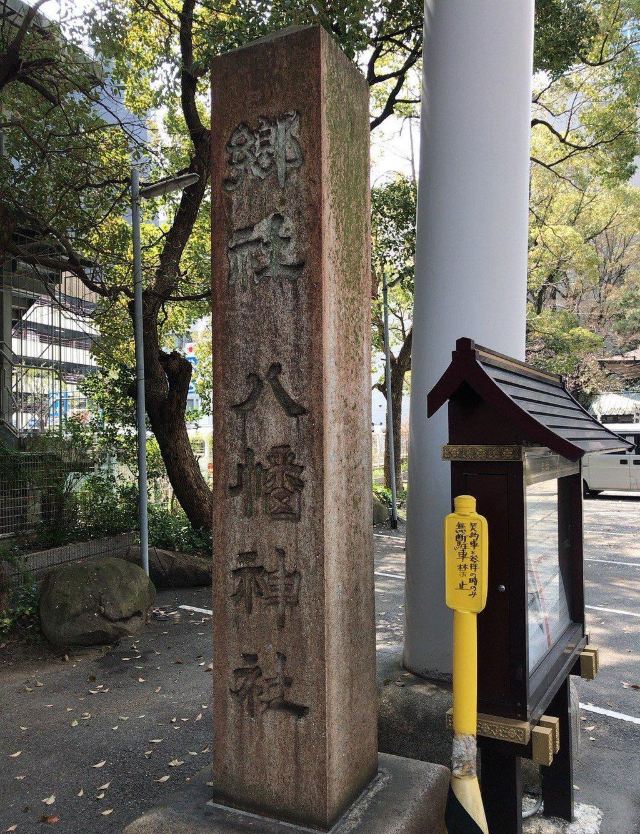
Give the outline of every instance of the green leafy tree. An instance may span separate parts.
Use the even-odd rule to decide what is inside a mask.
[[[96,350],[105,370],[103,380],[121,395],[131,395],[131,248],[127,220],[129,156],[132,146],[147,159],[145,178],[192,171],[200,180],[180,194],[144,205],[144,323],[147,413],[172,486],[191,523],[197,528],[211,526],[211,494],[191,449],[184,417],[192,367],[173,346],[171,336],[210,310],[208,69],[213,56],[291,24],[321,23],[363,68],[372,92],[372,129],[394,115],[414,116],[417,98],[411,76],[418,66],[422,45],[423,5],[421,0],[348,0],[337,7],[326,0],[310,3],[299,0],[227,0],[214,6],[204,0],[173,0],[160,4],[137,0],[98,0],[91,12],[62,35],[33,18],[16,41],[16,27],[3,16],[0,49],[3,107],[1,124],[8,156],[0,158],[0,252],[32,265],[46,283],[46,269],[60,268],[75,274],[99,297],[103,338]],[[605,178],[619,179],[629,172],[635,147],[635,105],[637,101],[636,2],[560,0],[538,4],[536,66],[548,74],[536,92],[534,130],[546,136],[547,154],[534,159],[539,166],[571,181],[578,156],[589,156]],[[91,43],[100,62],[89,61],[72,41]],[[141,136],[136,118],[146,118],[148,133]],[[16,233],[28,226],[30,238],[21,241]],[[17,53],[21,72],[12,71]],[[109,66],[108,76],[97,67]]]
[[[211,494],[191,449],[184,417],[192,368],[185,358],[170,346],[169,327],[193,323],[198,303],[203,314],[209,310],[209,179],[208,68],[213,56],[288,25],[321,23],[340,43],[348,55],[362,63],[371,87],[387,91],[377,99],[371,125],[378,125],[392,113],[402,95],[405,75],[421,57],[422,2],[407,0],[389,2],[350,0],[338,7],[328,2],[224,2],[216,6],[195,0],[153,5],[139,0],[98,1],[86,19],[85,32],[131,115],[142,117],[154,113],[144,150],[149,161],[147,177],[186,172],[197,173],[200,179],[180,195],[145,204],[146,219],[161,218],[158,226],[145,226],[143,315],[147,414],[176,495],[195,528],[211,526]],[[81,136],[93,136],[97,147],[83,154],[78,166],[69,151],[74,143],[67,129],[56,156],[48,154],[46,188],[35,188],[44,164],[35,165],[31,179],[35,187],[29,192],[7,169],[6,214],[26,213],[39,241],[46,240],[52,251],[48,256],[12,244],[13,252],[40,270],[54,262],[73,272],[101,298],[101,324],[105,334],[96,352],[104,369],[103,378],[124,392],[131,360],[130,325],[125,323],[124,312],[131,313],[131,254],[126,220],[128,143],[122,130],[113,129],[115,147],[110,147],[104,117],[91,133],[78,124]],[[22,171],[38,159],[42,133],[56,116],[45,111],[45,102],[32,97],[33,118],[28,127],[32,142],[20,125],[11,122],[11,158],[20,158]],[[69,82],[69,93],[55,111],[82,105],[84,121],[93,119],[95,95],[81,85]],[[20,48],[36,55],[45,48],[38,27],[27,30]],[[25,95],[22,85],[11,83],[17,99]],[[87,264],[101,264],[99,281]],[[396,56],[392,67],[387,64],[390,52]],[[60,50],[59,60],[62,67],[67,60]]]
[[[415,256],[415,225],[417,190],[415,182],[405,177],[397,176],[391,180],[372,189],[372,266],[376,292],[372,310],[373,346],[379,357],[384,354],[385,348],[382,292],[381,287],[385,277],[388,288],[391,383],[391,410],[393,423],[396,484],[401,485],[401,410],[406,377],[411,367],[412,326],[411,315],[413,300]],[[385,485],[390,486],[390,468],[389,437],[387,433],[385,440]],[[375,384],[386,398],[386,369],[382,360],[382,378]]]

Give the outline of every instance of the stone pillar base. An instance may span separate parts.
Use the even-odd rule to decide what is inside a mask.
[[[332,828],[328,834],[446,834],[444,823],[444,812],[449,781],[449,771],[442,766],[380,753],[378,775]],[[297,825],[285,824],[263,817],[238,811],[214,804],[210,798],[212,790],[206,784],[210,777],[210,769],[205,769],[188,789],[179,791],[163,806],[153,809],[127,826],[123,834],[297,834],[313,834],[316,830]]]

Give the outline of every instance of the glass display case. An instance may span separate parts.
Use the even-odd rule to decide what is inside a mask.
[[[526,485],[525,496],[526,530],[527,547],[526,554],[527,586],[528,652],[528,670],[529,676],[551,650],[571,624],[568,600],[568,593],[560,562],[560,544],[562,539],[558,522],[558,482],[555,478]]]

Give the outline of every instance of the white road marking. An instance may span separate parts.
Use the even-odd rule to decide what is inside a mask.
[[[617,609],[613,609],[604,607],[589,605],[585,605],[586,609],[596,610],[602,612],[611,613],[640,618],[640,613]]]
[[[178,608],[189,611],[203,614],[212,615],[214,611],[207,609],[186,605],[179,605]]]
[[[587,558],[583,561],[590,562],[596,562],[606,564],[635,567],[640,569],[640,562],[636,563],[632,562],[625,562],[609,560],[591,558]]]
[[[603,715],[632,723],[640,725],[640,718],[599,707],[589,704],[580,703],[579,705],[581,709],[591,712]]]
[[[402,575],[398,574],[387,573],[378,571],[374,571],[375,575],[390,578],[401,580],[405,580],[405,576],[403,573]]]

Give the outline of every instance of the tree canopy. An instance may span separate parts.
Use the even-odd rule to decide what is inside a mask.
[[[395,117],[414,118],[419,101],[416,79],[422,48],[423,0],[349,0],[337,5],[327,0],[221,0],[96,0],[88,14],[54,25],[38,15],[16,16],[7,0],[0,0],[0,129],[7,152],[0,159],[0,256],[21,259],[46,281],[48,268],[61,268],[76,274],[100,299],[97,312],[102,337],[95,348],[102,375],[88,383],[95,398],[103,391],[117,391],[124,419],[132,416],[131,246],[128,219],[131,156],[141,160],[145,180],[190,171],[200,179],[182,193],[143,204],[144,328],[148,417],[177,496],[195,527],[210,525],[210,494],[188,442],[184,412],[193,368],[175,347],[174,334],[184,334],[210,310],[209,205],[209,66],[213,56],[288,25],[321,23],[361,67],[372,91],[371,129]],[[536,7],[535,86],[533,106],[530,354],[548,365],[564,355],[570,373],[576,355],[592,355],[609,337],[603,330],[612,326],[622,345],[634,340],[636,323],[623,299],[634,298],[637,244],[630,232],[636,211],[633,195],[624,185],[632,171],[637,142],[639,0],[538,0]],[[410,365],[414,183],[399,179],[374,190],[374,265],[379,278],[383,269],[393,287],[391,293],[395,367],[403,379]],[[588,295],[603,288],[607,311],[599,325],[586,313]],[[380,347],[379,300],[374,305],[374,342]]]

